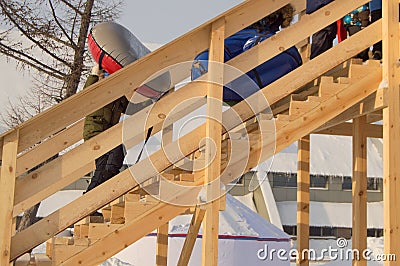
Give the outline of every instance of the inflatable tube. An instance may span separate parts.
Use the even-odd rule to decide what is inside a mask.
[[[112,22],[105,22],[96,25],[91,29],[88,38],[88,44],[89,50],[94,60],[98,63],[100,67],[110,74],[112,74],[151,52],[149,49],[141,43],[139,39],[134,36],[130,31],[118,23]],[[136,89],[136,92],[141,94],[146,97],[157,100],[166,92],[171,88],[171,81],[169,72],[164,72],[159,75],[140,87]]]
[[[293,70],[302,64],[301,56],[300,55],[295,47],[292,47],[260,65],[254,69],[246,73],[247,77],[243,76],[236,79],[225,86],[223,92],[223,100],[227,102],[231,101],[236,102],[240,101],[247,97]],[[225,39],[224,46],[224,60],[225,62],[242,53],[273,35],[274,34],[260,33],[255,29],[245,29]],[[196,79],[208,71],[208,50],[196,56],[192,66],[192,80]],[[253,85],[249,83],[253,81]]]

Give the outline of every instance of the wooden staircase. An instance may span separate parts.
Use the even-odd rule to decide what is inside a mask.
[[[170,141],[165,147],[70,203],[54,212],[21,232],[12,232],[12,227],[17,215],[55,193],[93,169],[96,158],[122,143],[123,125],[119,124],[67,152],[55,160],[34,171],[27,173],[30,169],[81,140],[83,119],[88,114],[124,95],[130,96],[135,88],[139,87],[146,77],[168,66],[193,59],[195,55],[209,47],[213,26],[225,22],[225,36],[229,36],[290,2],[296,6],[298,14],[305,9],[305,0],[280,0],[272,1],[248,0],[96,84],[0,136],[2,162],[1,175],[2,186],[0,196],[0,232],[5,232],[0,244],[0,265],[15,260],[33,248],[47,241],[47,254],[52,260],[53,265],[96,265],[109,258],[180,214],[193,212],[193,207],[197,204],[198,186],[204,184],[204,147],[199,144],[206,134],[205,125],[201,126],[174,142]],[[378,21],[259,91],[222,114],[222,119],[226,124],[222,132],[221,169],[224,182],[232,181],[302,137],[309,134],[330,128],[358,116],[371,114],[378,115],[385,106],[384,95],[386,89],[378,89],[383,76],[379,62],[369,61],[366,65],[350,58],[382,39],[382,23]],[[298,22],[258,45],[226,63],[245,73],[281,52],[284,47],[291,47],[365,3],[365,0],[341,1],[334,2],[303,18]],[[148,128],[153,127],[154,135],[202,105],[207,92],[201,84],[192,82],[160,99],[151,109],[142,110],[125,121],[129,124],[143,124],[146,128],[132,127],[128,143],[133,146],[141,142]],[[165,119],[170,110],[186,100],[198,97],[198,101],[184,107],[169,122]],[[60,238],[55,236],[70,226],[74,226],[74,237]],[[164,151],[173,151],[176,144],[181,146],[181,154],[175,156],[171,162]],[[172,202],[180,201],[192,203],[187,205],[175,205],[156,200],[157,196]],[[101,209],[104,219],[88,217],[91,212]],[[248,148],[248,152],[232,152],[233,144]],[[169,189],[171,183],[186,187]],[[231,119],[232,114],[238,114],[240,122]],[[185,158],[197,159],[195,163],[186,163]],[[259,103],[260,97],[264,97],[269,102]],[[247,103],[254,104],[252,111]],[[271,106],[272,112],[265,111]]]
[[[325,76],[321,78],[317,90],[313,87],[303,91],[300,95],[292,94],[289,108],[280,112],[286,114],[275,114],[276,117],[260,115],[246,124],[251,153],[246,167],[251,168],[274,153],[270,151],[263,154],[259,151],[275,143],[271,139],[271,133],[261,130],[271,128],[271,122],[275,124],[276,130],[276,153],[292,143],[296,139],[316,129],[324,123],[342,112],[342,110],[355,104],[375,91],[378,87],[380,81],[381,69],[379,62],[369,61],[365,64],[352,59],[348,77],[329,77]],[[161,202],[140,189],[131,191],[102,210],[104,221],[94,221],[95,217],[89,217],[75,224],[74,229],[74,237],[53,238],[47,242],[47,255],[58,265],[74,265],[100,262],[111,255],[116,253],[157,228],[171,218],[183,213],[191,213],[190,208],[186,207],[175,207]],[[177,166],[170,167],[162,175],[171,182],[188,185],[189,183],[198,184],[202,181],[201,171],[189,171],[186,164],[184,169]],[[231,157],[229,149],[231,139],[225,138],[223,142],[223,150],[224,158],[222,162],[224,168]],[[141,230],[140,234],[134,231],[142,223],[150,225],[147,230]],[[235,129],[232,135],[240,139],[244,134],[242,129]],[[129,241],[121,240],[120,236],[126,233],[132,234]],[[162,188],[162,180],[148,186]],[[200,157],[202,153],[198,151],[190,156]],[[169,214],[168,218],[159,215]],[[106,246],[105,243],[114,243]],[[155,219],[158,215],[160,219]]]

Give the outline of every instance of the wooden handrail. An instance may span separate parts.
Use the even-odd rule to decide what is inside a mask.
[[[248,0],[229,10],[214,19],[211,20],[135,62],[107,78],[95,84],[16,127],[20,130],[19,152],[23,151],[58,131],[72,124],[92,112],[120,97],[125,94],[129,95],[136,88],[149,76],[166,67],[174,64],[192,60],[195,55],[208,48],[209,38],[209,33],[213,22],[224,17],[227,24],[226,31],[226,35],[229,36],[254,22],[271,13],[288,3],[288,0],[277,0],[272,2],[266,1]],[[0,139],[11,132],[12,130],[2,135]]]
[[[112,132],[107,132],[98,136],[90,141],[73,150],[50,164],[42,167],[19,180],[16,185],[14,215],[17,215],[24,210],[46,198],[70,183],[76,181],[87,167],[88,162],[92,162],[100,155],[122,143],[121,138],[110,137],[110,135],[121,135],[122,125],[118,125]],[[298,34],[299,28],[304,27],[309,28],[304,32],[310,34],[318,29],[325,22],[318,23],[310,23],[310,20],[315,22],[315,17],[325,13],[327,10],[321,9],[298,23],[284,32],[278,33],[272,41],[267,41],[228,62],[230,64],[241,69],[245,73],[261,62],[266,61],[279,53],[279,49],[273,49],[277,44],[287,47],[292,46],[302,36]],[[173,94],[168,95],[164,98],[154,107],[154,111],[150,114],[147,127],[156,126],[160,129],[157,125],[162,124],[163,120],[159,118],[158,113],[167,113],[171,108],[187,98],[197,96],[204,96],[205,92],[197,91],[201,86],[200,84],[190,83]],[[134,131],[130,132],[135,140],[132,144],[135,145],[142,140],[141,134],[147,129],[136,127]],[[127,120],[135,121],[136,125],[145,119],[147,110],[144,110],[136,115]],[[189,107],[186,111],[171,121],[176,121],[193,110]],[[95,151],[94,147],[99,143],[113,143],[109,145],[103,145]],[[341,3],[335,3],[334,9],[342,9]],[[254,57],[258,55],[258,60],[247,60]],[[82,156],[88,161],[81,161]],[[154,129],[154,134],[158,131]]]
[[[303,17],[301,21],[295,24],[262,43],[229,61],[227,64],[235,67],[244,72],[247,72],[259,64],[268,60],[277,54],[281,53],[282,49],[286,49],[294,45],[306,37],[327,25],[329,25],[333,21],[341,17],[343,12],[347,9],[350,10],[357,6],[364,1],[354,1],[349,5],[347,2],[335,1],[334,3],[319,10],[310,15]],[[305,1],[297,1],[297,5],[299,6]],[[326,16],[327,12],[331,15]],[[249,58],[254,58],[253,60],[249,60]],[[52,155],[48,154],[47,157]]]

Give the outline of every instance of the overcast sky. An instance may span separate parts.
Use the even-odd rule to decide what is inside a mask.
[[[146,0],[142,1],[134,0],[125,0],[124,10],[118,22],[126,27],[144,43],[165,44],[171,41],[192,29],[198,26],[219,14],[242,2],[242,0],[203,0],[199,1],[189,0]],[[24,74],[16,70],[15,65],[11,62],[7,62],[5,56],[0,56],[0,76],[2,80],[2,85],[0,97],[0,113],[4,113],[4,108],[9,98],[14,99],[18,95],[24,95],[24,91],[29,87],[30,79],[28,74]]]
[[[190,30],[198,26],[219,14],[240,3],[243,0],[203,0],[199,1],[189,0],[146,0],[142,1],[132,0],[125,0],[125,12],[123,13],[119,22],[125,26],[143,42],[157,43],[164,44],[176,38]]]

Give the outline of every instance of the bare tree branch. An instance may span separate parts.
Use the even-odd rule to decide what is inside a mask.
[[[36,45],[43,51],[49,55],[50,56],[68,66],[70,66],[70,63],[64,60],[59,57],[54,53],[50,51],[39,42],[39,41],[32,37],[32,35],[27,31],[23,29],[10,13],[10,12],[7,11],[7,7],[9,8],[9,6],[5,7],[7,6],[4,6],[4,1],[0,1],[0,6],[2,9],[2,10],[7,17],[23,35]]]
[[[52,14],[55,21],[59,27],[62,32],[64,33],[65,37],[69,40],[72,47],[75,48],[77,47],[75,43],[71,37],[68,34],[64,28],[59,21],[57,17],[56,12],[54,8],[53,4],[51,0],[48,0],[50,8],[51,8]]]

